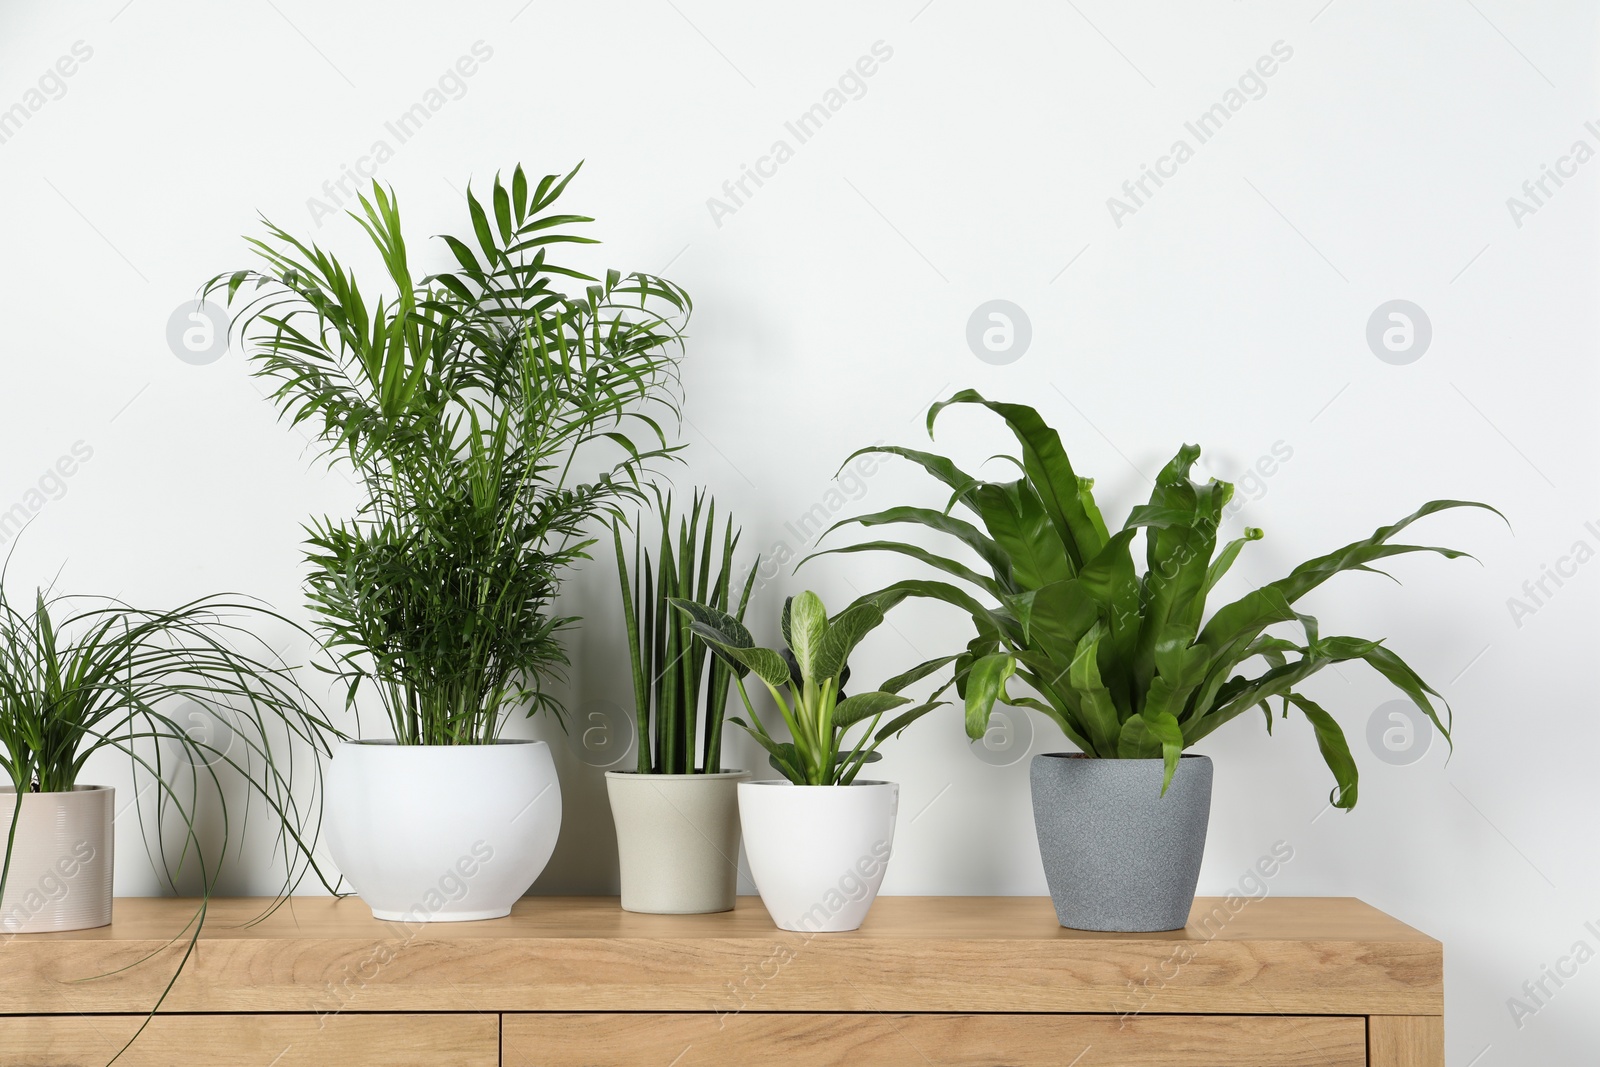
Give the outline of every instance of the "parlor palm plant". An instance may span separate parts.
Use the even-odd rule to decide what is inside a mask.
[[[551,259],[552,249],[594,241],[572,231],[590,218],[552,210],[577,170],[530,185],[520,165],[508,183],[496,177],[487,203],[467,191],[470,237],[444,236],[453,269],[420,279],[412,265],[394,195],[375,184],[356,215],[385,268],[376,285],[364,284],[337,257],[274,226],[250,242],[265,266],[216,278],[210,286],[245,306],[234,327],[246,338],[257,375],[275,384],[274,398],[290,424],[307,427],[326,456],[350,463],[366,496],[355,518],[315,520],[309,536],[310,602],[341,662],[351,704],[363,683],[371,683],[401,744],[480,744],[494,741],[509,708],[561,712],[545,686],[567,662],[558,635],[574,621],[551,610],[561,577],[594,543],[584,528],[623,497],[639,495],[639,471],[672,451],[652,407],[674,415],[675,353],[691,304],[683,290],[653,275],[608,273],[599,280]],[[563,278],[587,284],[573,296],[558,287]]]
[[[374,694],[387,714],[395,745],[346,745],[336,757],[330,783],[330,843],[341,868],[380,918],[484,918],[505,913],[547,863],[560,824],[560,796],[548,745],[500,741],[501,729],[512,710],[562,712],[550,687],[568,662],[559,638],[575,621],[554,609],[562,578],[595,542],[588,525],[641,491],[640,471],[674,452],[658,419],[676,413],[676,359],[691,303],[682,289],[656,276],[613,272],[594,278],[553,258],[563,245],[596,243],[575,230],[590,219],[554,207],[578,170],[530,183],[520,165],[507,182],[497,175],[485,200],[467,189],[467,233],[443,238],[449,269],[423,277],[413,266],[395,196],[376,184],[352,214],[383,265],[376,278],[360,278],[336,256],[273,225],[250,243],[263,265],[214,279],[208,288],[243,306],[235,326],[286,420],[309,431],[324,455],[355,470],[364,498],[354,516],[314,520],[308,536],[309,598],[351,708],[363,692]],[[436,879],[477,844],[499,850],[464,902],[438,899]]]

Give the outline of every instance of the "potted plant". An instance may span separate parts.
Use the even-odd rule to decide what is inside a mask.
[[[926,421],[930,437],[938,414],[951,404],[979,404],[1003,418],[1021,446],[1020,479],[992,483],[965,473],[946,457],[895,446],[863,448],[912,460],[953,491],[945,511],[900,506],[838,523],[921,525],[955,538],[982,561],[989,574],[913,545],[880,540],[829,550],[834,552],[891,551],[906,555],[958,578],[987,599],[944,581],[905,580],[863,598],[883,608],[913,596],[945,601],[969,615],[976,634],[955,663],[970,738],[983,737],[995,702],[1037,710],[1056,723],[1081,752],[1036,755],[1030,770],[1035,821],[1050,890],[1062,925],[1089,930],[1154,931],[1183,927],[1193,901],[1208,821],[1212,768],[1209,758],[1184,752],[1241,713],[1259,708],[1272,728],[1274,698],[1307,719],[1336,782],[1330,803],[1347,810],[1357,802],[1358,773],[1339,723],[1297,687],[1327,665],[1360,659],[1393,683],[1449,738],[1448,705],[1396,654],[1379,641],[1321,634],[1316,618],[1295,611],[1294,602],[1337,573],[1374,570],[1375,561],[1419,551],[1457,558],[1459,550],[1392,543],[1414,520],[1455,507],[1492,508],[1472,501],[1436,500],[1364,539],[1313,560],[1206,616],[1207,596],[1259,529],[1218,546],[1219,527],[1234,487],[1214,479],[1200,485],[1188,476],[1201,450],[1186,444],[1158,476],[1149,503],[1134,508],[1120,531],[1110,533],[1093,498],[1091,480],[1077,476],[1057,435],[1029,406],[993,402],[968,389],[931,407]],[[1131,542],[1144,531],[1145,572],[1135,566]],[[1299,639],[1267,632],[1280,624],[1298,629]],[[952,511],[958,503],[979,521],[981,528]],[[1012,679],[1026,683],[1031,693],[1011,692]]]
[[[197,786],[231,769],[284,820],[285,891],[302,877],[316,827],[302,824],[300,801],[291,795],[288,758],[274,752],[275,724],[323,752],[333,731],[287,669],[261,642],[233,620],[249,614],[287,623],[270,611],[219,598],[200,599],[167,611],[138,609],[109,598],[52,596],[39,590],[28,609],[11,602],[0,575],[0,768],[10,785],[0,786],[0,933],[66,932],[107,925],[112,919],[114,788],[82,781],[87,760],[103,751],[123,754],[154,791],[152,830],[158,835],[174,814],[182,825],[182,847],[175,858],[163,847],[152,850],[173,863],[162,872],[172,886],[184,865],[198,874],[203,895],[210,895],[227,842],[215,850],[195,830]],[[204,713],[226,724],[225,740],[198,729],[191,718]],[[225,828],[228,824],[226,795],[217,788]],[[186,786],[178,781],[184,766],[193,773]]]
[[[295,783],[293,746],[302,743],[323,754],[333,730],[281,660],[239,623],[245,617],[293,626],[271,611],[219,597],[197,600],[169,610],[142,610],[110,598],[53,595],[39,590],[26,607],[9,599],[0,567],[0,768],[9,784],[0,787],[0,934],[50,933],[104,926],[112,921],[115,790],[89,779],[85,768],[95,755],[118,754],[129,759],[137,792],[123,807],[137,807],[151,859],[174,893],[181,878],[201,891],[193,920],[179,937],[188,944],[177,965],[180,970],[195,949],[231,838],[242,833],[245,821],[232,817],[224,781],[241,780],[249,798],[263,800],[282,824],[275,838],[285,881],[262,912],[271,912],[316,864],[311,857],[317,833],[319,775]],[[220,816],[221,840],[197,826],[203,797]],[[152,1007],[146,1025],[172,986],[168,982]],[[176,844],[165,831],[177,828]]]
[[[722,726],[733,668],[722,657],[708,657],[706,643],[693,633],[689,619],[670,609],[670,601],[682,596],[727,613],[732,589],[734,555],[740,535],[726,518],[718,550],[715,504],[696,492],[688,516],[680,516],[674,541],[671,496],[657,493],[654,506],[661,536],[655,559],[643,545],[643,526],[636,536],[631,575],[619,520],[612,525],[634,691],[638,742],[636,771],[607,771],[607,790],[617,833],[623,909],[636,912],[682,914],[729,911],[735,904],[739,839],[737,783],[750,779],[750,772],[721,766]],[[758,569],[752,564],[739,596],[733,619],[742,621]],[[698,765],[696,755],[697,732],[701,740]]]
[[[756,886],[774,922],[784,930],[816,933],[854,930],[861,926],[881,884],[892,849],[898,799],[897,783],[857,779],[864,765],[880,760],[879,745],[943,702],[932,698],[879,726],[884,714],[912,702],[899,691],[950,663],[953,657],[929,661],[884,683],[879,690],[847,696],[841,691],[849,676],[848,658],[858,643],[884,620],[883,610],[873,603],[859,603],[830,619],[819,596],[808,591],[786,601],[782,615],[783,651],[759,647],[740,621],[708,605],[673,598],[672,605],[689,618],[691,630],[734,667],[734,679],[750,720],[733,718],[765,748],[782,781],[741,781],[737,792],[745,847]],[[743,681],[752,672],[765,686],[793,740],[779,741],[758,716]],[[852,742],[846,738],[856,727],[863,727]]]
[[[309,598],[352,709],[364,693],[381,702],[392,736],[345,743],[335,755],[328,776],[328,836],[333,859],[377,917],[410,921],[483,919],[505,915],[542,871],[555,847],[562,817],[559,783],[547,743],[501,738],[503,722],[513,710],[562,712],[549,687],[567,662],[559,637],[576,619],[556,615],[552,605],[563,576],[594,542],[587,524],[638,490],[639,471],[670,451],[650,407],[674,410],[675,346],[691,303],[681,289],[655,277],[608,272],[602,281],[552,261],[550,251],[565,243],[594,243],[569,228],[590,219],[552,210],[576,171],[530,184],[519,166],[508,184],[497,177],[486,203],[468,189],[469,238],[444,237],[454,269],[415,281],[395,198],[376,184],[357,215],[383,266],[380,294],[332,255],[267,223],[267,237],[250,242],[267,266],[215,279],[209,286],[246,305],[236,323],[259,375],[277,383],[274,398],[292,425],[309,427],[324,454],[353,468],[364,498],[354,518],[316,520],[308,531]],[[563,277],[591,283],[577,296],[556,288]]]

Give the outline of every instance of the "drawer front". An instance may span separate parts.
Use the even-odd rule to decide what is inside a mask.
[[[159,1015],[118,1062],[118,1067],[170,1067],[174,1064],[202,1064],[206,1067],[327,1067],[342,1064],[381,1064],[385,1067],[496,1067],[499,1062],[499,1026],[495,1015],[370,1015],[346,1014],[321,1017],[314,1015]],[[103,1067],[138,1029],[144,1016],[113,1015],[105,1016],[0,1016],[0,1067]]]
[[[796,1067],[848,1064],[852,1067],[905,1067],[909,1064],[936,1064],[940,1067],[1061,1067],[1150,1067],[1366,1067],[1366,1020],[1360,1017],[1202,1016],[1008,1015],[898,1014],[508,1014],[503,1017],[503,1067],[637,1067],[641,1064],[711,1067],[730,1064]]]

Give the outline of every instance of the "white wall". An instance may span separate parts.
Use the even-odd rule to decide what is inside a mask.
[[[825,497],[842,456],[875,439],[916,444],[927,403],[962,386],[1040,406],[1118,523],[1180,441],[1199,441],[1221,477],[1288,450],[1231,522],[1267,528],[1229,584],[1236,593],[1439,496],[1485,498],[1512,518],[1452,514],[1429,523],[1427,540],[1471,549],[1483,564],[1416,558],[1395,565],[1404,588],[1371,577],[1342,579],[1307,602],[1329,631],[1386,637],[1452,700],[1459,722],[1453,759],[1439,738],[1414,762],[1384,763],[1365,742],[1369,721],[1394,694],[1361,668],[1327,672],[1309,690],[1345,723],[1364,771],[1358,811],[1322,814],[1330,783],[1306,726],[1242,719],[1202,746],[1219,764],[1203,893],[1223,890],[1278,839],[1296,849],[1272,893],[1357,895],[1446,941],[1451,1064],[1568,1063],[1599,1045],[1600,962],[1589,962],[1516,1025],[1507,1001],[1583,942],[1600,949],[1600,861],[1596,859],[1592,626],[1600,567],[1560,561],[1600,549],[1594,466],[1583,436],[1595,406],[1596,162],[1533,202],[1521,188],[1574,149],[1600,149],[1593,5],[1475,0],[1111,4],[825,3],[764,10],[706,0],[599,5],[487,3],[354,5],[100,0],[64,6],[13,1],[0,8],[0,106],[43,104],[0,147],[6,357],[0,439],[0,510],[20,501],[77,441],[93,453],[43,504],[13,563],[14,592],[61,571],[60,586],[161,604],[223,588],[253,593],[298,614],[298,524],[353,498],[274,417],[236,351],[205,367],[180,362],[165,339],[169,317],[211,273],[240,266],[258,212],[340,250],[358,245],[353,224],[312,218],[311,199],[480,40],[493,55],[378,174],[400,191],[413,240],[464,224],[459,190],[521,160],[536,175],[588,160],[569,204],[599,217],[603,264],[668,272],[698,304],[686,372],[692,474],[736,510],[752,543],[804,547],[784,527]],[[882,765],[903,787],[903,816],[887,893],[1042,893],[1022,757],[1063,744],[1043,720],[1008,767],[973,758],[953,712],[912,729]],[[570,822],[543,890],[611,891],[615,864],[600,776],[541,722],[560,749]],[[626,703],[610,570],[600,565],[572,580],[565,605],[592,621],[575,639],[574,710]],[[909,605],[857,660],[872,679],[965,640],[959,617]],[[980,362],[964,339],[969,314],[997,297],[1026,309],[1032,346],[1009,366]],[[1432,345],[1408,366],[1381,362],[1365,340],[1373,310],[1395,298],[1415,302],[1432,322]],[[763,617],[804,580],[836,605],[889,577],[889,561],[857,557],[813,566],[762,591]],[[807,144],[784,129],[873,48],[893,53]],[[1185,129],[1274,47],[1291,54],[1207,144]],[[1008,445],[997,423],[963,410],[946,416],[939,443],[973,465]],[[1184,138],[1195,151],[1154,194],[1115,219],[1106,201]],[[942,498],[910,471],[888,466],[866,480],[852,509]],[[730,214],[707,204],[782,137],[795,154]],[[123,820],[118,892],[154,892],[131,820]],[[49,99],[26,94],[78,41],[92,53]],[[1522,589],[1549,565],[1571,573],[1532,601]],[[231,889],[270,889],[264,865],[246,863]]]

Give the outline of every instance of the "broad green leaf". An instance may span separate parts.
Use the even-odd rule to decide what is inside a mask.
[[[1108,536],[1103,523],[1097,523],[1098,512],[1091,513],[1085,509],[1081,495],[1088,492],[1073,469],[1056,431],[1048,426],[1035,410],[1024,405],[994,402],[969,389],[931,406],[927,418],[928,431],[931,437],[935,419],[943,409],[954,404],[979,404],[1000,415],[1007,423],[1023,449],[1023,465],[1028,478],[1055,526],[1075,570],[1101,550]]]
[[[1123,759],[1154,759],[1162,757],[1162,744],[1150,731],[1142,717],[1134,716],[1123,723],[1120,730],[1116,756]]]
[[[1075,653],[1078,642],[1100,617],[1100,605],[1087,591],[1077,579],[1067,579],[1004,600],[1022,625],[1028,644],[1038,647],[1064,663],[1069,662]]]
[[[833,673],[826,670],[822,648],[829,626],[827,611],[820,598],[808,589],[792,599],[789,612],[790,631],[787,640],[806,682],[819,684]]]
[[[834,711],[834,725],[836,729],[843,730],[862,720],[871,718],[898,707],[911,703],[909,698],[890,693],[877,691],[855,694],[837,704]]]
[[[716,644],[727,647],[746,648],[753,647],[755,642],[751,634],[739,620],[723,611],[697,602],[675,597],[667,597],[667,603],[705,629],[702,636]]]
[[[1260,528],[1246,527],[1242,536],[1228,543],[1219,554],[1208,570],[1205,586],[1205,590],[1208,594],[1231,568],[1243,547],[1248,542],[1263,539],[1264,533]]]
[[[1108,623],[1110,654],[1106,659],[1110,665],[1104,680],[1120,707],[1127,701],[1131,712],[1133,693],[1133,668],[1142,620],[1141,590],[1135,570],[1130,545],[1137,531],[1126,528],[1109,539],[1101,552],[1082,568],[1076,579],[1080,587],[1098,602],[1100,617]]]
[[[979,515],[993,540],[1009,558],[1012,581],[1017,589],[1026,590],[1071,578],[1077,569],[1036,492],[1024,480],[1006,483],[978,483],[964,497]],[[997,589],[990,595],[1000,595]]]
[[[1468,555],[1456,550],[1418,546],[1392,546],[1385,550],[1385,545],[1393,536],[1419,519],[1438,512],[1458,508],[1473,508],[1485,510],[1505,519],[1497,509],[1479,502],[1456,500],[1433,500],[1392,525],[1380,528],[1367,538],[1302,564],[1294,569],[1289,576],[1272,584],[1292,603],[1334,575],[1384,557],[1413,552],[1435,552],[1451,559]]]
[[[862,455],[877,454],[893,455],[915,463],[958,494],[965,492],[968,487],[980,481],[957,468],[949,459],[930,453],[898,446],[869,446],[858,450],[845,459],[839,470]]]
[[[947,513],[927,508],[903,506],[845,519],[832,525],[824,535],[848,524],[856,524],[866,527],[893,524],[916,524],[953,536],[973,550],[991,570],[996,581],[1006,587],[1011,581],[1011,560],[1001,548],[974,525]],[[806,559],[825,554],[819,551]]]
[[[1103,624],[1096,623],[1082,640],[1068,670],[1068,683],[1080,698],[1081,733],[1091,741],[1093,755],[1107,756],[1115,753],[1121,726],[1115,703],[1102,681],[1097,662],[1100,644],[1106,631]]]
[[[770,649],[755,647],[748,648],[720,645],[713,636],[715,632],[696,620],[692,625],[694,632],[736,664],[746,667],[774,689],[780,689],[790,683],[790,673],[787,665],[780,654]]]
[[[1016,672],[1016,661],[1011,655],[993,654],[976,659],[966,673],[965,696],[966,729],[970,738],[979,739],[984,736],[996,700],[1006,702],[1005,681]]]
[[[884,682],[880,687],[883,692],[897,693],[958,659],[958,655],[949,655],[928,660]]]
[[[873,603],[858,603],[851,606],[828,622],[827,629],[816,655],[817,678],[835,677],[841,673],[857,643],[884,621],[884,613]]]
[[[848,554],[871,551],[886,551],[906,556],[972,584],[998,599],[1004,592],[995,580],[977,572],[968,566],[915,545],[889,541],[871,541],[830,549],[807,557],[802,563],[816,555],[835,554]]]
[[[914,722],[938,707],[945,706],[948,702],[941,700],[931,700],[903,712],[879,728],[874,737],[875,742],[882,742],[890,737],[898,735]]]
[[[1314,728],[1320,752],[1338,783],[1330,796],[1330,804],[1337,808],[1350,811],[1358,800],[1359,772],[1350,752],[1347,740],[1337,721],[1316,703],[1297,693],[1289,692],[1286,699],[1302,712]]]
[[[1430,695],[1437,698],[1443,703],[1443,698],[1430,686],[1396,653],[1380,645],[1375,645],[1360,654],[1363,659],[1406,695],[1422,711],[1426,714],[1453,750],[1451,713],[1448,704],[1445,704],[1445,715],[1442,719],[1429,699]]]

